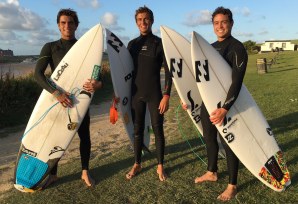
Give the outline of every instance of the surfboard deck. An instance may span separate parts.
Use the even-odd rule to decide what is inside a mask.
[[[131,108],[131,92],[132,74],[134,67],[133,60],[127,48],[117,36],[112,32],[108,29],[104,29],[106,30],[106,35],[107,51],[109,59],[111,76],[114,89],[115,95],[120,98],[120,102],[118,103],[121,116],[128,136],[130,140],[132,145],[134,140],[134,127],[132,119]],[[144,145],[149,149],[150,139],[150,128],[151,124],[150,115],[147,107],[145,119],[144,141]]]
[[[189,41],[181,35],[172,29],[165,26],[160,27],[162,41],[166,58],[175,87],[180,98],[184,104],[187,104],[187,112],[189,116],[200,133],[203,137],[203,130],[201,122],[200,112],[201,108],[202,100],[199,90],[196,83],[195,78],[192,67],[191,54],[191,46]],[[219,144],[219,154],[221,157],[225,157],[225,151],[222,145],[218,135],[217,139]]]
[[[21,145],[17,159],[15,171],[15,188],[21,191],[26,192],[39,188],[38,186],[49,173],[53,167],[63,155],[72,140],[80,125],[87,111],[93,96],[94,95],[83,90],[82,85],[95,74],[99,72],[101,68],[101,64],[103,49],[103,31],[101,25],[99,24],[93,27],[78,40],[63,58],[53,73],[50,78],[51,83],[59,89],[66,91],[72,94],[73,104],[73,108],[65,108],[60,105],[54,96],[45,90],[43,90],[37,102],[29,120],[22,138]],[[69,118],[71,118],[71,124]]]
[[[241,90],[237,99],[229,111],[226,117],[226,121],[222,126],[216,125],[217,128],[221,135],[233,151],[248,170],[262,182],[270,188],[279,192],[284,190],[291,182],[289,173],[282,153],[274,137],[273,133],[261,111],[243,83]],[[218,52],[201,36],[197,33],[193,31],[191,46],[191,52],[193,69],[195,74],[197,85],[200,91],[203,100],[209,113],[219,107],[225,102],[228,90],[232,81],[232,70],[228,64]]]

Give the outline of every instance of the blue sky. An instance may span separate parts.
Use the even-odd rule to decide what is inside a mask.
[[[135,10],[139,7],[145,5],[152,9],[154,13],[155,21],[153,25],[153,31],[156,35],[160,36],[159,25],[165,25],[174,29],[189,39],[193,30],[199,33],[211,43],[216,40],[210,20],[211,13],[219,6],[229,7],[232,11],[234,16],[234,26],[232,32],[233,36],[243,42],[249,40],[261,43],[267,40],[287,40],[298,39],[298,28],[296,20],[298,19],[298,1],[292,0],[212,0],[205,1],[203,0],[0,0],[0,49],[9,49],[13,50],[15,55],[24,55],[39,54],[41,47],[47,42],[59,39],[60,37],[56,22],[56,15],[60,8],[71,8],[77,11],[81,22],[76,35],[78,39],[81,36],[89,29],[98,23],[112,30],[125,44],[138,35],[138,30],[135,24],[134,17]]]

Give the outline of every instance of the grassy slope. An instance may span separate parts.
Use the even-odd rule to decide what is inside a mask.
[[[207,183],[200,185],[194,185],[193,178],[205,172],[206,165],[194,155],[179,133],[175,111],[179,100],[174,90],[171,99],[171,108],[166,115],[165,131],[166,139],[166,168],[170,177],[164,184],[158,181],[156,169],[155,147],[151,146],[153,154],[144,156],[143,169],[141,174],[130,181],[126,181],[125,174],[130,168],[133,163],[133,154],[129,147],[125,146],[119,147],[118,151],[99,156],[93,155],[90,163],[91,173],[98,182],[94,189],[87,189],[80,180],[80,160],[75,160],[59,168],[60,181],[45,191],[32,194],[25,194],[13,189],[6,193],[7,198],[0,203],[84,203],[216,203],[216,197],[226,186],[228,177],[226,169],[226,163],[224,159],[219,160],[219,181],[215,183]],[[239,177],[239,194],[231,203],[298,203],[298,192],[297,188],[298,180],[297,172],[298,166],[297,136],[298,132],[298,100],[292,102],[290,99],[298,99],[297,89],[298,63],[297,52],[284,52],[279,55],[275,64],[269,69],[268,74],[258,75],[256,69],[256,58],[267,57],[272,54],[255,55],[249,56],[249,63],[245,83],[260,107],[272,128],[279,144],[285,155],[292,179],[292,185],[285,192],[279,193],[273,191],[257,180],[244,166],[240,164]],[[187,136],[195,151],[206,161],[206,154],[204,146],[200,144],[193,127],[187,127],[186,124],[191,124],[184,112],[180,111],[180,118],[183,122],[183,133]]]

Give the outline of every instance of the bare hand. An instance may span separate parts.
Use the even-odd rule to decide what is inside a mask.
[[[188,107],[188,106],[185,102],[184,104],[182,100],[180,100],[181,105],[182,109],[186,111]]]
[[[227,110],[223,108],[221,108],[214,110],[210,115],[210,121],[213,122],[211,123],[215,125],[217,124],[222,125],[223,122],[226,115],[228,111]]]
[[[93,79],[89,79],[84,83],[83,88],[84,90],[88,92],[93,93],[98,89],[100,89],[102,87],[102,83],[103,82],[99,81]]]
[[[163,97],[159,105],[159,109],[158,107],[160,114],[166,113],[165,112],[167,111],[169,107],[169,96],[163,96]]]
[[[73,106],[72,101],[69,96],[70,96],[70,93],[66,92],[60,92],[59,90],[55,90],[53,93],[54,96],[55,94],[56,99],[60,102],[62,106],[66,108],[66,107],[70,107],[71,108]]]

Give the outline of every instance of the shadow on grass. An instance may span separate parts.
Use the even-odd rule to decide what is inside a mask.
[[[272,120],[269,120],[268,123],[269,123],[272,128],[273,126],[273,132],[276,134],[278,134],[286,132],[293,130],[297,130],[298,128],[298,112],[294,112],[287,115],[283,115],[282,117],[276,118]]]

